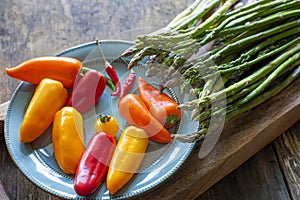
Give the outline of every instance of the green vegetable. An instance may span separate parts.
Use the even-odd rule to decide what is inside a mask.
[[[160,77],[160,89],[179,86],[185,93],[188,85],[192,86],[191,93],[195,98],[190,101],[181,103],[178,108],[191,112],[191,119],[199,121],[202,130],[185,136],[173,136],[178,140],[188,142],[203,139],[207,133],[212,116],[224,118],[228,121],[264,102],[284,89],[300,75],[300,29],[299,25],[300,13],[300,0],[259,0],[252,4],[233,9],[238,0],[213,0],[208,2],[204,0],[197,0],[189,7],[180,13],[165,27],[151,34],[138,36],[134,46],[124,52],[123,56],[133,55],[128,67],[132,68],[147,56],[151,59],[146,63],[147,68],[146,75]]]

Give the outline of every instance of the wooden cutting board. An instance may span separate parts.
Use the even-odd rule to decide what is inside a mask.
[[[201,194],[221,179],[238,167],[256,153],[285,131],[300,119],[300,78],[299,78],[282,92],[263,104],[235,119],[227,123],[224,128],[221,136],[213,150],[205,157],[201,159],[198,156],[200,144],[198,144],[181,168],[161,185],[141,197],[144,199],[182,199],[183,196],[186,199],[193,199]],[[0,133],[3,133],[3,126],[8,103],[0,104]],[[0,198],[3,192],[0,189]]]

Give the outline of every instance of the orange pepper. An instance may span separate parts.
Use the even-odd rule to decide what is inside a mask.
[[[120,100],[119,105],[119,111],[123,118],[130,124],[136,126],[145,130],[151,140],[162,143],[167,143],[172,141],[172,138],[168,130],[165,128],[163,126],[159,121],[154,118],[148,110],[146,106],[143,102],[137,95],[133,94],[128,94]]]
[[[78,73],[82,66],[81,62],[75,58],[65,57],[48,56],[46,57],[40,57],[31,59],[24,62],[12,68],[6,68],[6,74],[13,78],[14,78],[34,84],[39,84],[42,79],[47,78],[53,79],[62,82],[63,85],[68,88],[73,87],[75,81]]]
[[[59,81],[57,81],[50,79],[43,79],[40,83],[36,88],[33,96],[28,106],[21,125],[20,130],[20,141],[24,143],[29,143],[33,141],[37,138],[50,126],[52,122],[56,112],[63,107],[67,98],[68,92]]]
[[[152,115],[161,123],[167,128],[169,128],[173,127],[176,123],[178,121],[181,119],[181,110],[177,109],[178,105],[174,100],[154,87],[146,81],[143,78],[139,77],[138,82],[138,90],[140,97],[143,101]]]
[[[57,163],[64,173],[69,174],[75,174],[77,166],[84,151],[84,136],[83,123],[83,119],[81,115],[75,108],[71,107],[64,107],[56,113],[54,119],[52,130],[52,138],[54,153]]]
[[[111,160],[110,166],[107,175],[106,181],[106,185],[110,193],[114,194],[122,188],[125,184],[129,182],[138,169],[143,160],[146,150],[148,146],[148,136],[146,132],[142,129],[132,126],[127,126],[123,131],[117,145]]]

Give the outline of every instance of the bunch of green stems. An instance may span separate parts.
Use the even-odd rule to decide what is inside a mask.
[[[160,89],[180,86],[182,91],[186,91],[187,86],[191,86],[191,93],[194,97],[192,101],[182,103],[178,108],[191,111],[191,119],[199,121],[201,129],[184,138],[178,137],[184,141],[194,141],[205,136],[209,127],[212,116],[222,116],[228,121],[257,106],[280,92],[296,79],[300,73],[300,0],[259,0],[252,4],[233,9],[239,0],[229,0],[225,1],[219,0],[196,0],[192,5],[178,15],[164,28],[151,34],[137,37],[135,45],[131,48],[124,52],[123,56],[132,56],[128,67],[132,68],[144,58],[148,59],[146,75],[151,76],[160,75]],[[225,106],[214,106],[225,100]]]

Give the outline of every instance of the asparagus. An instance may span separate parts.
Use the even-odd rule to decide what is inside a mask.
[[[273,0],[258,0],[251,4],[246,5],[238,9],[232,11],[223,15],[222,18],[223,18],[222,21],[223,21],[227,18],[237,14],[243,12],[247,10],[251,10],[251,12],[260,11],[265,11],[263,10],[265,9],[260,6],[263,5],[271,2],[271,3],[275,1]]]
[[[290,36],[293,36],[299,33],[300,31],[300,27],[296,27],[289,30],[279,33],[274,36],[268,38],[264,41],[258,44],[252,48],[241,55],[240,56],[239,58],[230,62],[220,66],[219,69],[229,68],[238,64],[240,64],[248,60],[249,60],[250,57],[256,54],[266,47],[274,44],[274,43]],[[299,41],[297,38],[293,43]],[[278,51],[281,49],[282,49],[281,47]],[[233,71],[229,71],[227,72],[231,72]]]
[[[296,36],[296,38],[285,44],[265,54],[263,54],[252,60],[247,62],[243,62],[242,64],[232,67],[228,67],[228,63],[226,68],[223,67],[225,66],[218,66],[219,71],[218,69],[217,73],[220,73],[222,76],[224,80],[224,75],[226,74],[227,78],[234,79],[238,78],[245,71],[250,67],[266,59],[270,58],[275,55],[283,51],[291,46],[299,43],[300,42],[300,38]],[[184,72],[186,77],[190,77],[188,79],[190,84],[193,84],[193,80],[202,79],[209,79],[214,76],[215,72],[210,72],[206,77],[204,72],[199,70],[199,68],[190,68]],[[262,46],[266,46],[265,43],[270,44],[269,40],[268,40],[264,43],[262,43],[258,45],[255,49],[257,49]],[[299,27],[298,29],[297,27],[298,32],[300,31]],[[275,38],[270,38],[271,41]],[[212,65],[207,67],[212,68]],[[192,73],[196,74],[192,76],[191,72]],[[214,69],[216,72],[216,67]],[[283,33],[281,37],[284,35]],[[207,70],[205,70],[206,72],[207,74]],[[209,84],[209,82],[206,83]]]
[[[195,21],[197,21],[199,20],[215,7],[221,3],[221,0],[213,0],[209,1],[204,1],[200,2],[196,8],[186,16],[183,16],[181,15],[177,17],[179,18],[174,20],[166,27],[174,30],[179,30],[184,29],[190,24]],[[192,5],[193,7],[193,4]]]
[[[188,22],[181,25],[177,24],[176,26],[174,20],[165,30],[169,31],[169,34],[151,34],[148,36],[140,36],[137,38],[136,45],[123,53],[122,56],[129,56],[133,54],[138,52],[139,55],[134,57],[129,64],[129,69],[135,65],[146,56],[148,56],[150,52],[149,49],[158,48],[164,49],[164,51],[174,50],[179,48],[184,49],[177,54],[181,54],[180,55],[189,50],[189,53],[186,55],[182,55],[185,57],[189,57],[199,49],[199,45],[192,49],[190,49],[191,45],[187,48],[176,46],[181,41],[188,40],[194,44],[197,43],[193,40],[195,35],[200,34],[206,30],[210,26],[214,25],[223,14],[228,11],[231,6],[239,0],[228,0],[211,16],[208,18],[195,29],[193,29],[189,32],[182,34],[175,34],[174,36],[174,30],[172,30],[171,26],[181,27],[179,28],[174,28],[176,33],[176,30],[181,30],[185,28],[187,23],[191,23],[196,20],[190,15],[194,12],[185,11],[181,17],[182,17],[189,13]],[[220,3],[220,0],[213,0],[211,4],[204,9],[204,10],[199,13],[201,17],[213,8],[218,3]],[[180,16],[175,20],[179,24]],[[198,0],[197,3],[202,4]],[[190,41],[189,38],[193,38]],[[202,2],[205,4],[205,1]],[[161,32],[165,33],[164,31]]]
[[[190,34],[192,38],[196,38],[203,33],[211,26],[217,23],[220,18],[221,18],[223,14],[227,12],[238,0],[227,0],[222,7],[221,7],[215,12],[206,20],[193,30]]]
[[[244,87],[252,84],[259,80],[262,76],[266,76],[275,69],[292,55],[296,53],[300,50],[300,45],[296,45],[294,48],[290,49],[286,52],[272,61],[268,64],[264,66],[263,66],[254,72],[250,75],[231,85],[227,87],[223,90],[216,92],[208,96],[194,100],[190,102],[185,102],[184,104],[180,105],[179,104],[179,108],[184,109],[192,109],[208,105],[210,101],[216,101],[222,97],[225,94],[227,98],[234,95],[236,93],[243,89]]]
[[[293,40],[269,52],[247,62],[242,62],[242,64],[234,67],[228,67],[228,64],[227,67],[225,69],[219,67],[221,75],[222,74],[235,73],[242,70],[246,69],[263,60],[271,57],[281,52],[287,48],[300,42],[300,38],[298,37]],[[261,45],[256,46],[256,48],[263,45],[259,44]],[[300,28],[296,28],[298,29],[299,32],[300,30]],[[222,65],[221,67],[223,67]]]
[[[269,90],[258,96],[242,106],[237,109],[232,110],[231,112],[227,114],[226,119],[228,121],[235,117],[236,117],[249,110],[255,107],[268,100],[280,92],[287,86],[293,82],[294,80],[300,76],[300,66],[298,66],[292,73],[292,74],[288,76],[285,80],[281,82],[277,85]]]
[[[181,19],[190,15],[202,2],[202,0],[197,0],[192,3],[194,4],[192,4],[187,8],[177,15],[166,27],[169,28],[173,27],[175,23],[178,23],[179,19],[181,22]]]
[[[234,14],[231,14],[233,12],[230,12],[231,16],[229,16],[219,25],[214,29],[203,39],[202,38],[201,44],[205,44],[214,38],[215,38],[215,35],[225,28],[231,27],[235,27],[233,22],[238,21],[238,23],[234,23],[240,25],[242,22],[250,19],[254,17],[257,18],[265,14],[263,13],[265,12],[261,12],[262,10],[266,10],[274,7],[281,4],[286,1],[271,1],[270,3],[264,4],[261,5],[261,1],[257,1],[256,4],[260,4],[251,9],[249,9],[250,6],[252,7],[253,5],[252,3],[249,7],[243,11],[241,8],[238,13]],[[272,11],[272,13],[282,9],[283,8]]]
[[[153,55],[157,53],[157,54],[161,54],[164,53],[168,54],[169,53],[161,49],[156,49],[151,47],[147,47],[140,51],[136,54],[134,56],[130,61],[130,63],[128,65],[128,69],[130,69],[147,56]]]
[[[266,78],[265,77],[247,88],[243,93],[238,93],[233,95],[232,99],[228,99],[227,103],[230,103],[227,108],[222,108],[212,111],[209,109],[200,113],[196,111],[200,109],[197,109],[192,112],[197,113],[193,115],[192,114],[193,120],[195,120],[204,121],[209,119],[211,114],[209,113],[213,112],[214,115],[219,115],[225,112],[232,112],[233,110],[237,110],[241,107],[244,107],[240,105],[242,105],[247,103],[258,96],[267,86],[271,84],[274,80],[282,75],[290,69],[292,69],[300,64],[300,60],[296,60],[300,58],[300,52],[299,52],[293,56],[280,65],[271,75]],[[235,102],[233,101],[237,99],[240,99]],[[255,86],[259,86],[256,89]],[[250,90],[250,95],[249,93]]]
[[[222,5],[221,0],[212,0],[207,3],[203,0],[196,0],[192,5],[177,16],[164,28],[151,34],[138,37],[134,46],[122,54],[125,56],[134,55],[128,67],[131,68],[144,58],[149,56],[150,60],[147,64],[146,76],[160,76],[161,88],[180,86],[180,90],[185,90],[188,85],[192,86],[191,91],[195,97],[192,101],[181,103],[178,108],[191,112],[191,118],[198,121],[201,129],[189,135],[173,135],[176,139],[190,142],[204,138],[210,127],[215,128],[211,123],[211,119],[226,117],[227,121],[251,109],[272,97],[282,90],[300,75],[300,43],[300,30],[299,26],[300,6],[300,0],[260,0],[251,5],[247,5],[232,11],[230,9],[238,0],[227,0]],[[197,53],[203,44],[207,46],[208,42],[213,45],[211,51],[201,54]],[[227,105],[221,106],[223,101],[227,100]],[[275,19],[276,26],[272,27]],[[213,13],[207,17],[208,12]]]
[[[265,17],[259,20],[253,22],[238,26],[235,26],[231,28],[225,29],[221,31],[220,32],[218,37],[221,37],[234,33],[235,35],[245,31],[246,30],[248,31],[255,30],[260,27],[265,27],[268,25],[287,20],[291,18],[296,16],[300,16],[300,9],[295,9],[297,10],[289,10],[278,13],[276,13],[267,17]]]
[[[227,103],[230,104],[234,102],[234,101],[243,97],[248,94],[260,85],[266,78],[267,77],[263,77],[263,78],[254,83],[248,87],[244,88],[240,91],[234,95],[230,97],[227,98]]]
[[[300,66],[298,66],[292,73],[292,74],[288,76],[285,80],[281,82],[274,87],[269,90],[258,96],[254,99],[245,104],[241,107],[239,107],[236,109],[232,110],[226,114],[226,121],[229,121],[236,117],[237,117],[244,113],[265,102],[276,95],[284,89],[300,76]],[[198,141],[204,139],[207,133],[207,128],[203,128],[198,131],[185,135],[180,135],[172,134],[173,138],[178,140],[182,142],[189,142],[189,143]]]
[[[226,56],[232,53],[239,51],[241,51],[242,48],[253,44],[254,43],[264,39],[271,36],[282,32],[289,29],[299,26],[299,20],[295,20],[290,22],[280,25],[282,26],[277,26],[269,30],[268,30],[254,34],[248,37],[241,40],[228,45],[223,48],[217,52],[213,55],[213,60],[217,61],[216,62]]]
[[[253,73],[245,78],[234,84],[225,89],[224,91],[228,97],[229,96],[242,89],[244,85],[248,85],[260,79],[260,77],[269,73],[277,67],[284,61],[292,55],[298,52],[300,48],[299,44],[298,46],[297,44],[295,47],[289,50],[272,61],[268,64],[264,66],[263,66]],[[214,96],[209,97],[212,98],[218,98],[217,96],[220,94],[215,93]]]
[[[258,95],[278,77],[287,71],[293,64],[295,62],[298,60],[300,61],[300,52],[299,52],[295,54],[291,57],[285,62],[278,67],[270,74],[266,80],[265,80],[246,97],[241,101],[241,104],[243,104],[249,101]],[[298,51],[300,51],[300,44],[298,44]]]
[[[250,11],[249,10],[250,16],[244,14],[237,17],[233,20],[229,21],[231,22],[227,24],[225,28],[227,28],[237,26],[242,24],[246,24],[249,21],[254,21],[258,19],[262,18],[271,14],[277,13],[283,11],[285,11],[291,9],[299,8],[300,1],[299,0],[295,0],[288,2],[285,1],[287,0],[284,0],[280,1],[276,1],[270,2],[270,3],[265,5],[261,5],[260,7],[262,11],[254,11],[256,12]]]

